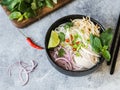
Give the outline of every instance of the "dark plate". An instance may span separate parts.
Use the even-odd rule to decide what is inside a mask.
[[[54,23],[53,23],[49,29],[48,29],[45,40],[45,46],[48,59],[53,66],[59,71],[64,74],[71,76],[81,76],[89,74],[96,70],[97,70],[97,68],[101,65],[104,60],[103,57],[100,57],[100,63],[99,61],[96,65],[89,69],[82,71],[72,71],[66,70],[59,66],[53,61],[51,56],[49,52],[49,49],[47,49],[49,40],[51,33],[51,31],[55,29],[57,27],[62,24],[70,21],[70,19],[83,19],[81,18],[86,17],[88,16],[80,15],[69,15],[64,17],[63,17],[59,19]],[[101,32],[105,30],[104,28],[99,22],[92,18],[90,18],[91,20],[94,24],[98,24],[100,26],[100,30],[99,28],[100,32]]]

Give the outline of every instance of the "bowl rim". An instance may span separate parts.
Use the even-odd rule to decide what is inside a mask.
[[[93,69],[99,66],[103,63],[104,60],[102,56],[101,55],[100,60],[97,64],[90,68],[85,70],[79,71],[77,71],[67,70],[63,68],[56,64],[54,60],[52,58],[48,51],[50,50],[46,47],[48,46],[47,39],[49,42],[48,38],[49,40],[51,32],[53,29],[51,29],[55,26],[54,25],[57,27],[54,28],[58,27],[55,25],[57,23],[61,23],[59,22],[65,19],[68,19],[68,17],[70,21],[71,17],[76,17],[73,19],[80,19],[84,17],[90,17],[90,20],[94,23],[98,25],[99,25],[101,30],[104,31],[105,29],[102,24],[101,24],[96,20],[93,18],[89,16],[77,14],[71,14],[73,15],[68,15],[60,18],[55,21],[49,28],[45,36],[45,48],[47,55],[47,57],[51,60],[49,60],[52,65],[54,65],[55,68],[59,71],[58,69],[61,69],[66,72],[73,73],[79,73],[80,75],[80,73],[92,71]],[[68,75],[72,76],[74,75],[66,74]],[[57,26],[59,26],[60,25],[64,23],[62,23]],[[49,34],[49,38],[47,37]],[[67,73],[63,73],[65,74]],[[78,74],[77,76],[79,76]]]

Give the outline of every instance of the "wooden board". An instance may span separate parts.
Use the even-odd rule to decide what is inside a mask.
[[[27,19],[19,22],[16,20],[12,20],[13,23],[16,27],[21,28],[25,27],[38,20],[50,13],[58,9],[68,3],[72,1],[73,0],[58,0],[58,4],[55,5],[54,8],[50,9],[52,8],[49,8],[45,7],[41,10],[40,11],[38,14],[39,15],[33,18]],[[10,14],[10,10],[9,12],[5,6],[3,6],[3,8],[7,14],[8,16]]]

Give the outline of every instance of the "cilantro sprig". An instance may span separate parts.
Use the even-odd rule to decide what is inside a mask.
[[[58,52],[58,56],[61,57],[63,57],[65,53],[64,49],[61,48]]]
[[[55,3],[56,4],[57,4],[57,0],[1,0],[0,4],[7,7],[7,8],[11,13],[9,17],[11,18],[9,19],[13,19],[11,20],[15,19],[19,21],[23,21],[21,20],[26,19],[34,17],[37,15],[37,10],[42,8],[46,6],[50,8],[53,8]]]

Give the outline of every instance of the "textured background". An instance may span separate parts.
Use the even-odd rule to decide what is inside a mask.
[[[18,32],[16,27],[13,25],[1,7],[0,8],[0,90],[120,90],[120,53],[119,51],[119,56],[116,68],[115,74],[111,76],[109,72],[110,67],[106,66],[106,65],[105,61],[103,64],[98,70],[91,74],[86,76],[80,77],[70,77],[62,74],[53,68],[47,59],[45,50],[42,51],[36,50],[32,48],[25,42],[25,38]],[[119,13],[120,13],[120,0],[74,0],[73,2],[47,16],[23,30],[22,30],[26,35],[30,36],[34,40],[40,45],[44,46],[44,41],[46,33],[51,24],[61,17],[71,14],[81,14],[85,15],[90,16],[97,20],[106,28],[111,27],[112,27],[114,30],[116,25]],[[15,77],[8,77],[7,68],[7,67],[15,62],[20,61],[18,60],[26,61],[35,60],[38,62],[38,66],[34,72],[30,74],[30,80],[26,86],[21,86],[18,82],[20,81]]]

